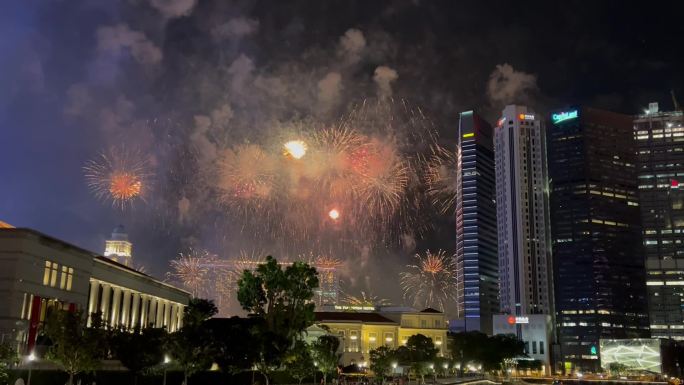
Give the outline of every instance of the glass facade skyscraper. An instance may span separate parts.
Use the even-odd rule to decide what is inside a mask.
[[[595,371],[599,369],[599,340],[603,338],[635,338],[648,337],[648,323],[643,253],[637,190],[636,148],[632,134],[632,120],[630,116],[589,108],[571,108],[552,113],[550,129],[547,134],[549,171],[551,182],[551,216],[555,278],[556,318],[561,357],[566,371]]]
[[[471,110],[460,114],[457,145],[457,193],[456,224],[457,246],[456,250],[457,274],[457,317],[462,320],[466,331],[480,331],[488,334],[492,334],[492,316],[499,311],[498,292],[498,267],[497,256],[494,158],[491,126],[482,118]]]
[[[651,103],[648,110],[643,114],[636,117],[633,128],[638,150],[638,165],[639,195],[643,229],[644,248],[646,257],[647,285],[651,333],[653,337],[684,339],[684,116],[682,111],[660,112],[657,103]]]

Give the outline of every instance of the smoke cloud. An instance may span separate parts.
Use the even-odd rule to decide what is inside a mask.
[[[259,21],[255,19],[251,19],[243,17],[237,17],[239,18],[234,18],[212,29],[212,34],[215,39],[219,41],[227,39],[239,39],[256,33],[259,27]]]
[[[342,87],[341,81],[342,79],[340,73],[336,72],[330,72],[325,75],[325,77],[318,82],[318,100],[324,109],[328,109],[339,100]]]
[[[122,54],[125,50],[129,51],[133,58],[141,64],[156,64],[160,62],[162,58],[162,53],[160,49],[141,32],[131,30],[127,24],[119,24],[112,26],[104,26],[99,28],[97,32],[97,47],[99,52],[104,55],[116,57]]]
[[[196,0],[150,0],[150,5],[159,11],[163,15],[167,18],[174,18],[190,14],[196,3]]]
[[[366,46],[366,40],[362,31],[353,28],[346,31],[344,35],[340,38],[338,51],[338,55],[344,58],[347,64],[351,65],[360,62],[363,51]]]
[[[515,70],[511,65],[506,63],[502,65],[497,65],[495,70],[490,74],[487,86],[487,95],[492,103],[498,105],[508,104],[517,102],[526,97],[528,92],[537,89],[536,79],[535,75]]]
[[[387,97],[392,96],[392,88],[391,83],[395,81],[398,77],[397,72],[393,69],[389,67],[385,66],[380,66],[375,69],[373,80],[374,80],[378,87],[378,93],[379,97],[383,98]]]

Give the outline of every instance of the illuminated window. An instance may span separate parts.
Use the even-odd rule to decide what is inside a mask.
[[[394,339],[394,333],[389,332],[385,332],[387,333],[384,333],[384,340],[387,345],[391,345],[393,343]]]
[[[56,262],[46,261],[44,271],[43,284],[47,286],[55,287],[57,283],[57,277],[59,266]]]
[[[50,261],[46,261],[45,264],[43,281],[43,285],[47,286],[49,284],[51,263]]]
[[[358,352],[358,335],[356,330],[352,330],[349,332],[350,338],[350,342],[349,351],[352,352]]]
[[[70,291],[72,286],[73,276],[73,268],[62,266],[62,269],[60,281],[60,289]]]

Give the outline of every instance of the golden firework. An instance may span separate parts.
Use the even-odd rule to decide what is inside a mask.
[[[300,159],[306,155],[307,150],[307,146],[305,142],[301,140],[294,140],[284,143],[284,151],[285,155],[288,155],[296,159]]]
[[[387,299],[379,297],[370,292],[361,291],[360,295],[356,296],[349,294],[345,294],[341,300],[344,305],[353,306],[371,307],[380,306],[387,306],[391,304],[391,301]]]
[[[404,298],[410,300],[414,306],[427,307],[432,307],[444,311],[447,303],[455,298],[457,286],[456,277],[456,266],[455,259],[441,250],[433,253],[428,250],[425,255],[415,254],[416,263],[412,265],[407,265],[408,271],[400,273],[400,278],[404,293]]]
[[[222,152],[218,161],[218,187],[223,192],[224,201],[231,203],[238,201],[253,201],[269,199],[273,191],[277,173],[276,161],[259,146],[250,144],[248,145],[240,145]]]
[[[432,204],[441,214],[448,215],[455,214],[456,210],[458,175],[458,157],[456,151],[451,151],[441,146],[433,146],[431,150],[431,154],[428,159],[424,160],[424,178],[427,186],[426,193]]]

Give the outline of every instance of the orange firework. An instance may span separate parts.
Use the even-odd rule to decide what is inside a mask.
[[[125,172],[111,174],[110,182],[110,186],[109,190],[111,195],[116,199],[122,200],[129,200],[140,195],[141,191],[142,183],[136,175]]]
[[[361,175],[361,182],[357,188],[357,193],[368,209],[383,221],[388,221],[396,212],[405,196],[405,192],[408,184],[409,170],[407,163],[399,155],[394,147],[388,144],[372,143],[370,149],[365,155],[365,159],[361,161],[358,171]]]
[[[149,188],[150,180],[152,175],[149,171],[149,159],[138,151],[130,151],[122,147],[116,148],[112,147],[106,152],[102,152],[98,158],[87,162],[83,169],[88,186],[99,199],[111,200],[113,205],[123,208],[130,204],[137,198],[144,198],[144,194]]]

